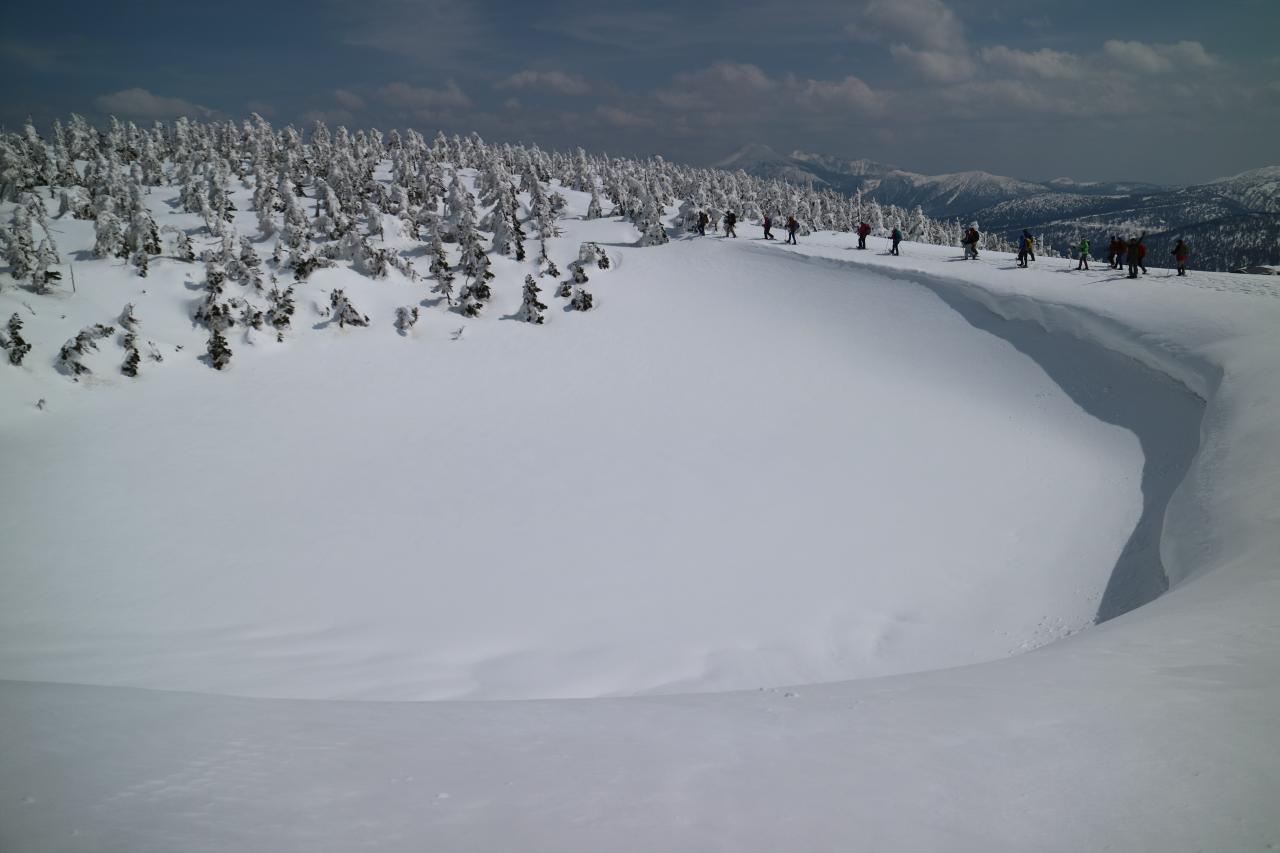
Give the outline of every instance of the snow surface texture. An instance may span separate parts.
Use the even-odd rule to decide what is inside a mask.
[[[851,250],[849,235],[818,234],[794,248],[711,238],[640,251],[629,224],[571,221],[553,254],[572,257],[581,239],[600,240],[620,264],[591,278],[599,308],[581,316],[553,305],[546,327],[503,321],[518,309],[523,266],[496,258],[495,305],[477,321],[431,311],[403,338],[394,329],[394,307],[420,301],[426,286],[320,270],[301,291],[294,337],[240,345],[227,374],[178,353],[197,292],[173,292],[186,267],[160,260],[144,282],[125,269],[84,283],[65,320],[43,302],[23,333],[112,320],[127,300],[167,358],[132,384],[112,372],[113,345],[92,380],[50,382],[37,366],[4,373],[0,461],[11,483],[0,499],[0,677],[79,684],[4,683],[0,690],[0,848],[7,850],[848,850],[1261,850],[1280,842],[1277,627],[1277,292],[1262,278],[1222,275],[1126,283],[1107,270],[1068,275],[1065,261],[1022,272],[1005,256],[953,264],[959,250],[903,244],[904,258]],[[371,329],[326,329],[311,304],[337,285],[374,321]],[[530,702],[303,702],[299,698],[364,699],[541,697]],[[1171,592],[1099,627],[1078,629],[1159,594],[1168,580]],[[133,690],[138,685],[272,699]],[[28,295],[0,293],[5,317]],[[656,691],[673,695],[564,700]]]

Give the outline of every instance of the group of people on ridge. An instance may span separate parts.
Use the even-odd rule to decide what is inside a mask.
[[[1128,278],[1137,279],[1139,268],[1143,274],[1147,274],[1148,270],[1145,264],[1147,249],[1145,242],[1146,232],[1126,239],[1117,235],[1112,236],[1108,245],[1108,260],[1110,268],[1119,270],[1128,265]],[[1178,238],[1170,253],[1174,258],[1178,276],[1186,276],[1186,265],[1190,252],[1189,246],[1183,238]],[[1088,263],[1090,246],[1087,238],[1082,238],[1077,248],[1079,260],[1077,269],[1089,269]]]
[[[1117,235],[1111,237],[1108,247],[1108,261],[1111,269],[1124,269],[1127,259],[1129,278],[1137,278],[1139,268],[1144,274],[1148,272],[1145,262],[1147,250],[1144,232],[1127,240]],[[1035,260],[1035,237],[1025,228],[1017,242],[1017,267],[1027,268],[1030,262]],[[973,222],[965,231],[961,239],[965,259],[977,259],[981,235]],[[1171,252],[1176,263],[1178,276],[1185,276],[1190,250],[1184,239],[1178,238]],[[1082,237],[1076,248],[1077,270],[1089,270],[1090,244],[1087,237]],[[868,222],[860,222],[855,232],[858,238],[857,249],[867,249],[866,240],[872,230]],[[799,225],[794,216],[788,216],[785,224],[787,244],[795,244]],[[725,236],[736,238],[737,214],[731,210],[724,215]],[[899,255],[899,245],[905,236],[897,225],[891,230],[891,255]],[[697,234],[704,236],[711,217],[706,211],[699,211],[696,221]],[[762,220],[765,241],[776,239],[772,231],[775,220],[767,213]]]
[[[723,216],[724,236],[736,238],[736,225],[738,218],[736,212],[730,211]],[[800,226],[794,216],[788,216],[785,225],[787,235],[786,244],[797,244],[796,235]],[[696,231],[701,236],[706,236],[706,228],[711,222],[709,214],[704,210],[698,213],[696,221]],[[765,214],[762,222],[765,240],[777,239],[772,232],[774,222],[770,214]]]

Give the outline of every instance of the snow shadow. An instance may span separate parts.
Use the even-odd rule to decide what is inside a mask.
[[[1132,358],[1065,333],[1050,333],[1034,321],[1005,319],[946,283],[914,280],[931,290],[974,327],[1004,340],[1037,363],[1066,394],[1091,416],[1135,433],[1145,457],[1141,483],[1143,510],[1113,569],[1095,617],[1095,623],[1104,622],[1154,600],[1169,588],[1160,553],[1164,516],[1172,493],[1185,477],[1199,448],[1205,402],[1180,383]],[[1079,535],[1086,538],[1091,533],[1084,529]]]

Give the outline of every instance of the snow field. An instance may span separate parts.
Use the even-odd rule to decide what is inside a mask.
[[[392,628],[361,635],[296,619],[347,596],[351,613],[408,614],[429,586],[385,594],[368,610],[371,589],[386,578],[367,557],[504,551],[503,529],[526,538],[508,547],[526,568],[540,559],[542,508],[508,498],[513,472],[575,472],[572,495],[622,474],[662,485],[675,509],[651,521],[693,537],[687,517],[747,542],[702,546],[750,559],[750,547],[787,545],[792,558],[756,589],[813,622],[836,570],[823,575],[820,551],[845,555],[861,537],[961,564],[964,522],[983,527],[988,559],[1010,529],[1042,547],[1027,550],[1042,568],[1055,552],[1115,536],[1098,561],[1057,566],[1071,575],[965,567],[975,578],[1028,578],[1055,605],[1086,614],[1102,591],[1087,583],[1076,593],[1053,585],[1094,571],[1102,584],[1141,524],[1138,481],[1146,489],[1146,440],[1082,412],[1057,364],[1051,375],[950,307],[968,301],[1004,318],[1051,331],[1044,351],[1079,343],[1125,354],[1205,400],[1201,443],[1156,536],[1171,591],[1150,604],[1030,653],[938,671],[727,693],[511,702],[297,701],[6,681],[0,690],[0,848],[22,850],[1266,850],[1280,845],[1276,290],[1258,276],[1195,275],[1185,281],[1069,274],[1043,262],[1015,273],[1010,258],[904,244],[904,258],[851,250],[848,235],[817,234],[794,249],[715,240],[621,253],[619,269],[592,277],[600,312],[541,328],[505,322],[517,287],[452,342],[430,312],[407,341],[391,331],[388,311],[412,291],[409,285],[342,280],[375,328],[240,346],[229,374],[170,357],[135,383],[53,384],[36,369],[2,375],[4,469],[49,488],[19,500],[4,490],[0,536],[37,556],[9,568],[0,625],[13,626],[11,592],[29,615],[16,654],[2,637],[5,671],[265,684],[273,658],[284,693],[320,671],[353,692],[415,670],[385,662]],[[815,540],[744,530],[716,512],[758,508],[730,454],[758,453],[767,478],[797,505],[786,522]],[[423,503],[437,474],[454,492],[481,467],[492,479],[442,537],[411,540],[422,515],[366,491]],[[319,572],[271,575],[279,540],[370,581],[337,586]],[[910,594],[915,614],[943,586],[938,567],[868,578],[864,588]],[[488,606],[530,615],[538,589],[444,574],[481,591]],[[864,483],[866,504],[896,503],[894,538],[856,528],[848,482]],[[222,560],[196,590],[156,590],[176,567],[208,559],[209,541],[246,561]],[[622,437],[652,455],[645,465],[597,473],[573,454],[581,446],[593,460]],[[743,393],[780,370],[801,387],[767,386],[806,417],[807,432]],[[172,345],[191,333],[181,300],[138,306]],[[556,514],[556,554],[585,550],[579,530],[614,555],[621,543]],[[569,424],[555,467],[510,435]],[[146,616],[158,630],[124,639],[99,611],[112,604]],[[928,451],[947,449],[926,473],[950,489],[944,514],[920,507]],[[582,501],[570,507],[591,521],[622,509],[658,514],[651,501]],[[567,643],[551,677],[509,686],[549,695],[573,673]],[[839,496],[840,513],[790,484],[798,469]],[[447,540],[478,514],[509,513],[465,546]],[[1048,492],[1059,528],[1016,526]],[[119,310],[115,290],[91,316],[66,318],[69,332]],[[1040,617],[1026,592],[989,584],[987,591]],[[639,338],[654,371],[614,360]],[[487,360],[488,384],[443,377]],[[475,696],[474,656],[450,671]],[[201,637],[234,604],[232,633]],[[96,622],[55,617],[93,600]],[[764,636],[769,609],[748,610],[752,635]],[[254,528],[250,510],[268,505],[282,517]],[[679,359],[696,336],[703,371]],[[702,613],[700,627],[732,627],[717,610]],[[1093,389],[1139,393],[1136,384],[1109,380]],[[403,448],[437,442],[429,464]],[[589,673],[575,685],[599,696],[603,680]],[[427,391],[466,411],[445,418]],[[43,554],[76,554],[74,574]],[[727,505],[713,512],[693,500],[714,493]],[[1034,433],[1031,453],[1020,453],[1018,426]],[[668,405],[605,411],[627,399]]]
[[[297,329],[282,346],[269,335],[230,336],[236,360],[221,374],[196,361],[188,313],[198,294],[180,285],[199,269],[163,260],[144,281],[126,269],[83,284],[98,316],[132,300],[146,336],[190,343],[132,383],[112,373],[113,345],[88,359],[98,370],[83,389],[63,380],[46,411],[13,412],[5,461],[24,482],[58,484],[58,513],[2,512],[13,565],[0,615],[0,675],[17,678],[296,698],[422,699],[571,697],[736,689],[907,672],[1004,657],[1088,626],[1140,506],[1141,453],[1131,434],[1087,416],[1030,360],[971,327],[928,291],[881,278],[739,251],[742,246],[685,242],[657,251],[619,247],[631,225],[568,220],[556,256],[573,257],[582,239],[601,241],[616,267],[591,275],[599,310],[568,314],[554,298],[546,327],[513,322],[524,265],[498,258],[494,305],[474,321],[443,310],[420,283],[370,281],[343,270],[319,270],[298,291]],[[370,329],[327,328],[316,307],[338,286],[375,322]],[[390,327],[394,306],[423,302],[423,320],[404,338]]]

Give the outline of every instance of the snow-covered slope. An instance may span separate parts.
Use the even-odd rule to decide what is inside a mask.
[[[555,850],[1264,850],[1280,838],[1272,797],[1280,784],[1280,636],[1278,415],[1280,292],[1267,277],[1203,274],[1130,280],[1045,259],[1026,272],[996,253],[962,264],[955,249],[904,244],[902,257],[853,250],[850,235],[818,233],[797,247],[712,237],[641,249],[629,222],[580,219],[588,198],[569,191],[570,213],[552,256],[573,257],[583,239],[604,244],[614,267],[590,273],[597,307],[578,314],[554,298],[544,327],[512,321],[527,264],[495,257],[494,304],[478,319],[461,318],[431,297],[425,283],[322,269],[301,286],[293,332],[231,339],[237,358],[221,373],[194,358],[204,336],[188,319],[200,292],[188,265],[160,258],[142,280],[117,261],[83,261],[76,294],[0,291],[0,316],[20,312],[35,348],[22,369],[0,364],[0,462],[8,485],[0,493],[0,676],[0,713],[0,850]],[[111,322],[127,300],[163,358],[130,382],[115,372],[122,351],[107,340],[79,384],[52,372],[50,350],[87,322]],[[336,329],[315,307],[338,286],[372,319],[370,328]],[[55,220],[64,253],[83,252],[91,232],[73,220]],[[424,318],[404,337],[392,328],[394,307],[416,303]],[[1158,593],[1167,578],[1169,593],[1101,625],[1078,629]],[[464,697],[543,697],[520,702],[456,701]],[[433,703],[338,700],[451,698]]]
[[[1032,648],[1091,624],[1141,506],[1141,448],[1131,433],[1091,417],[1034,364],[970,325],[930,293],[869,275],[852,291],[842,270],[817,265],[786,289],[795,259],[685,241],[658,253],[635,250],[630,222],[573,219],[551,256],[571,259],[584,239],[613,251],[615,268],[592,275],[598,307],[586,315],[556,306],[546,326],[516,323],[522,278],[536,266],[498,257],[490,315],[466,319],[399,274],[378,281],[335,267],[298,284],[299,328],[282,344],[260,331],[231,329],[232,367],[217,373],[199,360],[205,334],[192,326],[192,265],[160,257],[144,280],[121,261],[81,262],[79,292],[47,297],[0,294],[0,313],[28,313],[24,336],[37,347],[7,393],[4,465],[17,482],[82,484],[59,493],[57,513],[30,513],[27,495],[9,491],[0,526],[12,565],[0,601],[0,677],[283,697],[407,699],[574,697],[657,691],[750,688],[964,665]],[[52,371],[51,347],[128,304],[165,362],[144,364],[137,381],[118,375],[115,340],[85,359],[94,372],[76,384]],[[373,325],[338,330],[324,314],[338,286]],[[171,212],[178,188],[157,188],[148,203],[159,220],[196,229],[197,216]],[[67,247],[90,244],[90,222],[58,221]],[[419,305],[423,318],[407,336],[393,328],[396,306]],[[234,193],[240,227],[252,229],[249,193]],[[106,506],[100,485],[116,482],[129,500]],[[381,245],[412,251],[417,241],[385,234]],[[561,188],[579,216],[590,197]]]

